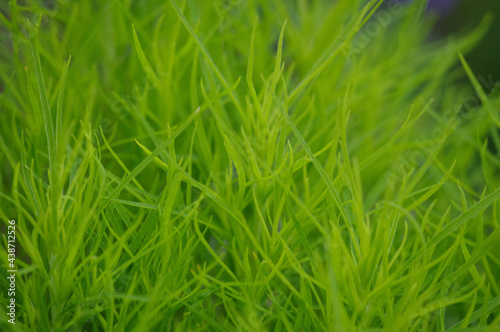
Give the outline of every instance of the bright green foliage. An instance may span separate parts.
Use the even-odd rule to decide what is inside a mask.
[[[6,232],[2,225],[0,330],[7,331],[459,331],[500,330],[500,112],[500,95],[490,86],[485,87],[463,58],[488,28],[489,17],[473,31],[443,40],[428,38],[432,19],[424,13],[425,0],[409,4],[362,0],[280,1],[179,0],[163,1],[107,0],[75,1],[12,0],[0,2],[0,216],[4,225],[10,219],[17,220],[17,325],[7,323]]]

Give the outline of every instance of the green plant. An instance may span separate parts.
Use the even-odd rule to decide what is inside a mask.
[[[212,331],[364,331],[497,330],[500,324],[499,202],[500,98],[494,88],[484,89],[460,54],[471,50],[487,28],[490,16],[474,31],[442,41],[426,41],[432,22],[423,15],[425,0],[410,4],[357,1],[80,1],[13,1],[1,4],[0,96],[0,217],[5,221],[16,219],[17,308],[16,325],[9,324],[5,305],[10,298],[2,291],[1,330]],[[8,289],[7,271],[2,264],[0,287]],[[1,263],[7,260],[6,238],[0,250]],[[473,85],[458,83],[457,78],[468,75]]]

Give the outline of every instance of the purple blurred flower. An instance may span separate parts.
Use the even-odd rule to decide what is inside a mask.
[[[435,12],[439,14],[445,14],[453,9],[453,7],[460,1],[458,0],[428,0],[428,2],[427,6],[428,10]],[[395,0],[402,3],[414,1],[415,0]]]
[[[457,0],[429,0],[428,4],[428,8],[433,11],[440,13],[445,13],[450,11],[458,2]]]

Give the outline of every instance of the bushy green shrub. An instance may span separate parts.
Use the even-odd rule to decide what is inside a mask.
[[[489,16],[473,31],[443,40],[428,39],[433,19],[424,13],[425,0],[412,3],[352,0],[240,1],[140,1],[126,0],[56,1],[16,0],[0,4],[0,215],[3,222],[16,219],[16,325],[7,322],[8,293],[2,291],[1,330],[26,331],[390,331],[497,330],[500,325],[500,248],[499,205],[500,98],[494,81],[475,76],[461,55],[471,50],[488,28]],[[1,269],[1,288],[8,289],[7,269]],[[0,249],[1,262],[7,262],[7,240]]]

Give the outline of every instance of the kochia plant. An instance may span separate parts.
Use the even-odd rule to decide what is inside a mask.
[[[2,237],[0,329],[16,331],[393,331],[496,331],[500,326],[500,244],[499,206],[500,96],[494,83],[485,87],[464,58],[485,32],[491,19],[488,15],[477,29],[442,40],[429,39],[433,19],[425,14],[425,1],[403,2],[351,0],[327,1],[196,1],[143,1],[123,0],[61,1],[16,0],[0,3],[0,216],[4,224],[16,220],[16,325],[8,317],[7,238]]]

